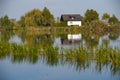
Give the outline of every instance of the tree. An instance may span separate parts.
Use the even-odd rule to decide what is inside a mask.
[[[11,29],[12,28],[14,24],[12,23],[7,15],[3,16],[5,17],[0,18],[0,26],[6,29],[9,29],[7,28]]]
[[[108,21],[110,17],[110,16],[108,13],[104,13],[102,17],[102,21],[103,19],[105,22],[109,22]]]
[[[119,22],[118,18],[114,15],[113,16],[109,18],[109,23],[114,24]]]
[[[99,14],[97,13],[98,12],[92,9],[90,10],[88,9],[85,14],[85,22],[88,22],[86,21],[90,22],[94,20],[99,20]]]
[[[26,26],[25,22],[25,18],[26,17],[22,16],[19,22],[18,22],[21,27],[25,27]]]
[[[34,9],[28,12],[23,16],[21,18],[19,22],[20,26],[24,26],[22,27],[27,26],[33,26],[31,27],[40,26],[49,26],[53,25],[54,21],[54,17],[53,16],[47,8],[46,7],[42,10],[44,11],[40,11],[39,9]]]
[[[1,17],[0,20],[0,27],[4,26],[3,25],[3,17]]]
[[[9,18],[6,14],[3,19],[3,26],[5,27],[9,26],[10,22]]]
[[[42,12],[43,18],[44,16],[43,21],[43,25],[45,26],[49,26],[53,25],[54,21],[54,17],[53,16],[50,12],[49,9],[48,9],[45,7]]]
[[[42,12],[38,9],[34,9],[30,11],[31,12],[26,13],[24,17],[25,19],[25,25],[28,26],[41,26],[43,22],[42,18],[43,20]],[[24,18],[20,18],[22,19]],[[21,21],[23,20],[19,20]]]

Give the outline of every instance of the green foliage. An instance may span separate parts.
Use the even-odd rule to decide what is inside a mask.
[[[25,27],[26,25],[25,21],[25,17],[23,16],[22,16],[19,22],[18,22],[21,27]]]
[[[23,15],[18,23],[21,25],[19,26],[26,27],[24,26],[30,27],[43,26],[52,26],[54,23],[54,18],[52,14],[50,12],[48,8],[47,10],[46,6],[43,10],[43,11],[38,10],[40,9],[34,9],[26,13],[24,17]]]
[[[110,16],[109,23],[114,24],[119,22],[118,18],[114,15],[111,17]]]
[[[109,37],[111,40],[115,40],[119,37],[120,33],[120,25],[119,27],[120,24],[116,24],[118,25],[114,25],[110,26],[110,31],[109,34],[110,32]]]
[[[12,29],[12,28],[14,24],[13,22],[12,24],[12,20],[11,22],[9,18],[6,14],[5,16],[0,18],[0,27],[7,29]]]
[[[86,21],[90,22],[95,20],[99,20],[99,14],[97,13],[98,12],[92,9],[88,10],[90,9],[88,9],[85,14],[85,22],[88,22]]]
[[[20,45],[14,44],[10,44],[5,42],[1,42],[0,45],[1,45],[0,48],[0,59],[2,59],[8,56],[12,57],[12,61],[14,62],[18,61],[17,62],[25,61],[26,60],[33,63],[36,63],[38,59],[39,58],[43,56],[44,59],[46,59],[48,65],[49,65],[53,66],[58,64],[60,58],[62,57],[67,61],[72,61],[70,62],[75,61],[77,65],[78,66],[82,66],[82,64],[87,63],[89,61],[94,60],[98,63],[105,64],[112,63],[112,65],[116,66],[120,66],[120,56],[119,52],[120,50],[118,49],[113,49],[109,47],[106,48],[101,46],[102,47],[96,48],[95,48],[94,52],[93,52],[88,49],[81,47],[80,47],[77,49],[66,49],[62,48],[62,53],[59,53],[59,49],[56,47],[51,46],[47,46],[41,47],[42,51],[42,53],[39,52],[40,48],[34,46]]]
[[[97,50],[96,53],[96,58],[97,62],[104,64],[111,63],[112,63],[113,66],[118,66],[119,65],[120,67],[120,60],[119,62],[120,57],[119,50],[114,49],[110,48],[101,48]]]
[[[42,12],[38,9],[34,9],[29,12],[25,14],[25,22],[26,26],[41,26],[43,21],[41,20],[43,19]]]
[[[111,16],[107,13],[104,13],[102,17],[102,19],[109,19],[110,17]]]
[[[58,22],[60,23],[55,23],[55,26],[59,27],[63,27],[67,26],[67,22]]]
[[[106,21],[107,23],[108,21],[110,17],[111,16],[107,13],[104,13],[102,17],[102,19]]]
[[[6,43],[1,43],[0,41],[0,59],[5,57],[9,55],[10,49],[8,46],[10,46],[10,45]]]
[[[58,59],[58,48],[56,46],[55,48],[50,46],[46,46],[44,52],[45,50],[46,56],[47,64],[52,65],[50,66],[57,65]]]
[[[85,22],[85,17],[83,16],[81,16],[82,25],[83,25],[87,22]]]
[[[43,25],[46,26],[52,26],[54,23],[54,18],[52,14],[50,13],[49,9],[48,9],[45,7],[42,12],[43,18]]]
[[[93,20],[95,21],[85,23],[85,27],[84,25],[83,30],[82,32],[84,36],[85,37],[90,39],[92,35],[93,36],[95,37],[95,35],[97,39],[101,36],[107,34],[109,31],[109,26],[107,26],[107,24],[105,22],[97,20]]]

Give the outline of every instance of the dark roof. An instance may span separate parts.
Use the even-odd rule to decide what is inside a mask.
[[[61,17],[60,21],[81,21],[81,16],[78,14],[64,14],[62,15],[61,16]]]

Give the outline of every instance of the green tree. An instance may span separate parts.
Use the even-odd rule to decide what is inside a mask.
[[[24,26],[22,27],[26,26],[30,26],[32,27],[39,26],[49,26],[53,25],[54,21],[54,17],[53,16],[47,8],[46,7],[42,10],[44,11],[40,11],[39,9],[34,9],[26,13],[25,16],[22,16],[19,22],[20,26]]]
[[[34,9],[30,11],[31,12],[26,13],[24,17],[25,19],[25,25],[28,26],[41,26],[43,22],[42,18],[43,20],[42,12],[38,9]],[[22,21],[22,20],[21,19],[21,21]]]
[[[25,22],[25,18],[26,17],[22,16],[19,22],[18,22],[21,27],[25,27],[26,26]]]
[[[5,15],[5,16],[0,18],[0,26],[3,28],[8,29],[12,29],[12,28],[14,24],[12,23],[7,15]]]
[[[109,22],[108,21],[110,17],[110,16],[108,13],[104,13],[102,17],[102,21],[103,19],[105,22]]]
[[[85,14],[85,22],[88,22],[86,21],[90,22],[95,20],[99,20],[99,14],[97,13],[98,12],[92,9],[88,10],[90,9],[88,9]]]
[[[0,20],[0,27],[4,26],[3,25],[3,17],[1,17]]]
[[[49,9],[48,9],[45,7],[42,12],[43,18],[43,25],[46,26],[52,26],[54,23],[54,18],[52,14],[50,13]]]
[[[113,16],[109,18],[109,23],[114,24],[119,22],[118,18],[114,15]]]

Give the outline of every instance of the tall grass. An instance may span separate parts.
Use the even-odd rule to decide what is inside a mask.
[[[7,46],[11,46],[9,44],[5,43],[0,43],[0,59],[10,55],[9,52],[10,54],[10,47]]]
[[[46,46],[44,50],[45,56],[47,63],[47,64],[52,65],[57,65],[58,61],[58,54],[59,56],[58,52],[58,48],[56,46],[55,48],[50,46]]]
[[[120,50],[116,49],[108,48],[99,48],[101,49],[97,49],[96,52],[96,60],[100,63],[113,63],[111,64],[116,65],[120,66]]]
[[[7,56],[12,55],[12,59],[13,61],[17,60],[18,61],[22,61],[27,60],[33,63],[35,63],[38,59],[39,56],[43,56],[46,59],[47,63],[48,64],[53,65],[57,65],[57,64],[59,60],[59,58],[63,58],[67,61],[78,62],[75,64],[79,64],[79,67],[81,63],[86,63],[92,60],[94,60],[98,62],[99,63],[108,64],[112,63],[111,64],[115,66],[119,66],[120,68],[120,50],[118,49],[113,49],[109,47],[107,48],[99,47],[98,49],[97,47],[94,53],[92,52],[91,52],[85,48],[81,47],[80,47],[77,49],[63,49],[65,50],[64,53],[59,53],[58,48],[56,47],[49,46],[49,45],[42,48],[42,55],[40,52],[41,49],[37,47],[33,46],[22,45],[12,44],[4,43],[0,43],[1,47],[0,45],[0,58],[3,58]],[[64,51],[59,51],[62,52]]]

